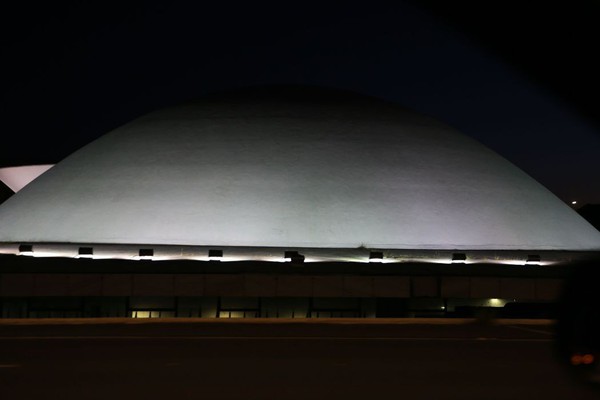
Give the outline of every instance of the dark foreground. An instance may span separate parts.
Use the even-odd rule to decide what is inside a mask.
[[[552,326],[513,323],[490,326],[473,323],[393,323],[281,323],[254,322],[129,324],[17,325],[0,322],[0,399],[351,399],[596,399],[599,393],[575,381],[555,358]]]

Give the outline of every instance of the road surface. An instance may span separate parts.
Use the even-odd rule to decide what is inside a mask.
[[[495,399],[597,399],[599,393],[574,380],[555,358],[552,325],[509,322],[497,325],[484,325],[473,322],[409,322],[349,323],[343,320],[323,323],[303,323],[258,321],[130,323],[117,322],[23,323],[0,322],[0,398],[7,399],[278,399],[462,399],[490,400]]]

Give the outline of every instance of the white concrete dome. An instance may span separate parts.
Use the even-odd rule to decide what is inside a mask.
[[[345,92],[310,88],[261,88],[208,96],[198,101],[153,112],[116,129],[70,155],[0,206],[0,243],[70,243],[204,246],[293,247],[336,249],[374,248],[383,249],[491,249],[600,250],[600,233],[563,202],[514,165],[480,143],[432,119],[404,109],[389,102]]]

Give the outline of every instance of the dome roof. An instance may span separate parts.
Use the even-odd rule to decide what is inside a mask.
[[[407,110],[387,101],[340,91],[305,88],[262,88],[212,95],[193,102],[153,112],[117,128],[70,155],[0,206],[0,242],[92,243],[221,246],[409,249],[529,249],[600,250],[600,233],[554,195],[514,165],[476,141],[428,117]]]

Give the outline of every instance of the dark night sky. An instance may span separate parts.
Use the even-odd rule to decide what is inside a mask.
[[[600,117],[594,97],[600,88],[598,77],[599,62],[594,60],[599,32],[600,5],[593,1],[570,1],[558,6],[541,2],[463,2],[408,1],[384,6],[371,1],[360,5],[346,2],[337,5],[283,2],[261,5],[254,2],[221,2],[209,3],[174,0],[167,2],[73,2],[68,5],[21,3],[3,6],[0,23],[2,46],[2,145],[0,149],[0,166],[42,163],[54,163],[104,133],[146,112],[217,90],[252,84],[284,83],[313,84],[349,89],[392,100],[412,109],[429,114],[479,140],[526,171],[565,201],[578,200],[580,204],[600,202]]]

